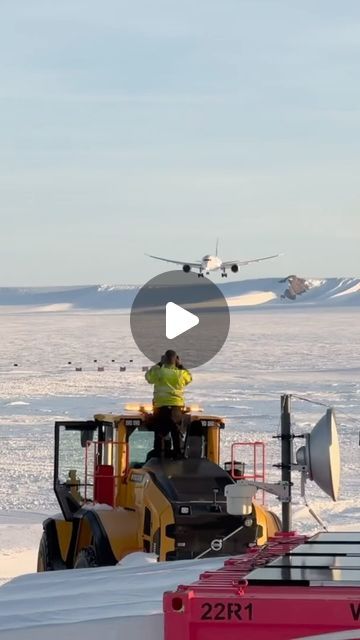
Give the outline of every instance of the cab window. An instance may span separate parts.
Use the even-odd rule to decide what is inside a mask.
[[[154,433],[151,431],[135,429],[128,437],[129,451],[129,462],[130,468],[134,468],[141,467],[146,461],[148,453],[153,449],[154,441]]]

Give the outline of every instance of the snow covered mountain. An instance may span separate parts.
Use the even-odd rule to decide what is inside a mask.
[[[218,284],[232,308],[266,307],[270,308],[282,306],[291,307],[360,307],[360,278],[339,278],[307,279],[294,275],[283,278],[271,278],[230,281]],[[10,307],[25,310],[51,311],[90,310],[124,310],[129,309],[138,290],[139,285],[89,285],[83,286],[44,288],[14,288],[6,287],[0,288],[0,307],[4,312]]]

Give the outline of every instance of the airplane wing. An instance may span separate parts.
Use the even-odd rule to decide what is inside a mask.
[[[202,265],[199,261],[198,263],[192,262],[169,259],[148,254],[144,254],[149,257],[162,261],[163,261],[181,266],[188,265],[193,268],[200,268],[203,266]]]
[[[274,255],[268,256],[255,259],[243,260],[238,260],[228,261],[222,262],[222,267],[225,268],[231,268],[231,266],[235,264],[239,266],[245,266],[252,263],[258,263],[267,260],[279,257],[283,254],[276,254]]]

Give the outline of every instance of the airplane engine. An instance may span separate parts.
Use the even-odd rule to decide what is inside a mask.
[[[191,269],[190,265],[186,264],[184,265],[183,266],[183,270],[185,273],[189,273],[191,270]]]
[[[234,273],[237,273],[239,270],[239,266],[237,264],[233,264],[231,267],[231,271]]]

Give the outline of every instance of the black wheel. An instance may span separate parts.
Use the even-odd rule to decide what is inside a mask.
[[[49,547],[47,535],[45,531],[44,531],[41,538],[39,546],[37,565],[37,572],[54,571],[50,558]]]
[[[80,551],[77,556],[74,566],[75,569],[90,568],[99,566],[98,564],[95,547],[89,546]]]

